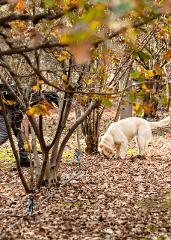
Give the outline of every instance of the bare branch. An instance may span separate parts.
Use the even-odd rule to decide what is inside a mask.
[[[58,13],[54,14],[45,13],[36,15],[24,14],[13,14],[15,13],[0,18],[0,26],[7,27],[9,27],[9,22],[17,20],[24,21],[32,21],[34,25],[35,24],[36,24],[40,21],[44,19],[49,20],[54,20],[58,19],[62,17],[67,13],[73,11],[77,9],[77,7],[76,5],[71,7],[66,11],[58,11]]]

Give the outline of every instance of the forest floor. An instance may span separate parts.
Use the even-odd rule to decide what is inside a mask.
[[[60,173],[63,182],[76,174],[77,176],[73,180],[63,186],[48,189],[44,187],[38,192],[34,193],[34,210],[31,216],[27,214],[27,207],[28,195],[24,193],[20,180],[16,171],[12,171],[13,159],[11,151],[8,143],[4,144],[0,149],[0,240],[17,239],[39,240],[57,239],[64,240],[68,239],[75,240],[103,240],[107,239],[116,240],[171,240],[171,132],[170,128],[154,131],[153,141],[147,150],[146,159],[139,159],[136,157],[137,151],[134,141],[130,144],[126,160],[108,160],[99,155],[93,155],[89,156],[83,153],[81,157],[81,162],[82,168],[78,167],[74,158],[75,138],[66,148],[61,166]],[[113,116],[113,112],[106,112],[102,120],[102,133],[112,120]],[[27,174],[28,170],[24,170]]]

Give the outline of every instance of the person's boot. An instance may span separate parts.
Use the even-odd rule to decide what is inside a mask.
[[[30,162],[29,158],[21,158],[20,156],[20,166],[23,167],[27,167],[25,168],[30,167]]]

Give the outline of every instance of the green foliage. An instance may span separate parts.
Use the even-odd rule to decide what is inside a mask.
[[[107,107],[109,108],[112,107],[113,103],[112,102],[109,98],[102,98],[102,104]]]
[[[135,103],[136,99],[136,95],[131,93],[128,93],[129,100],[131,103]]]
[[[97,31],[99,27],[100,27],[104,20],[106,15],[105,12],[105,5],[103,4],[98,3],[80,16],[79,17],[79,18],[73,15],[74,14],[69,14],[70,19],[75,22],[75,26],[68,31],[61,35],[61,42],[63,43],[72,44],[84,41],[88,39],[90,40],[90,38],[97,35]]]
[[[137,240],[151,240],[149,238],[145,237],[138,237]]]
[[[168,103],[168,97],[165,95],[161,97],[161,101],[162,105],[166,107]]]
[[[128,0],[123,0],[125,1],[121,1],[117,4],[113,6],[112,11],[115,17],[121,16],[122,15],[132,10],[133,10],[134,6],[132,2]]]
[[[155,240],[166,240],[166,238],[162,235],[156,238],[158,239]]]
[[[138,82],[142,82],[145,81],[145,77],[144,76],[141,72],[132,72],[130,75],[130,77]]]
[[[42,7],[47,8],[55,8],[56,6],[56,0],[42,0],[41,3]]]
[[[141,60],[143,60],[146,64],[151,58],[152,57],[148,54],[142,51],[138,52],[137,53],[137,54]]]

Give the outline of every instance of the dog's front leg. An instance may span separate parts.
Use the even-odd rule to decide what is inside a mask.
[[[121,145],[119,144],[114,145],[116,146],[116,158],[117,160],[120,156],[120,151]]]
[[[128,143],[127,139],[126,139],[121,143],[120,150],[120,155],[121,159],[125,159],[126,153],[127,153]]]

